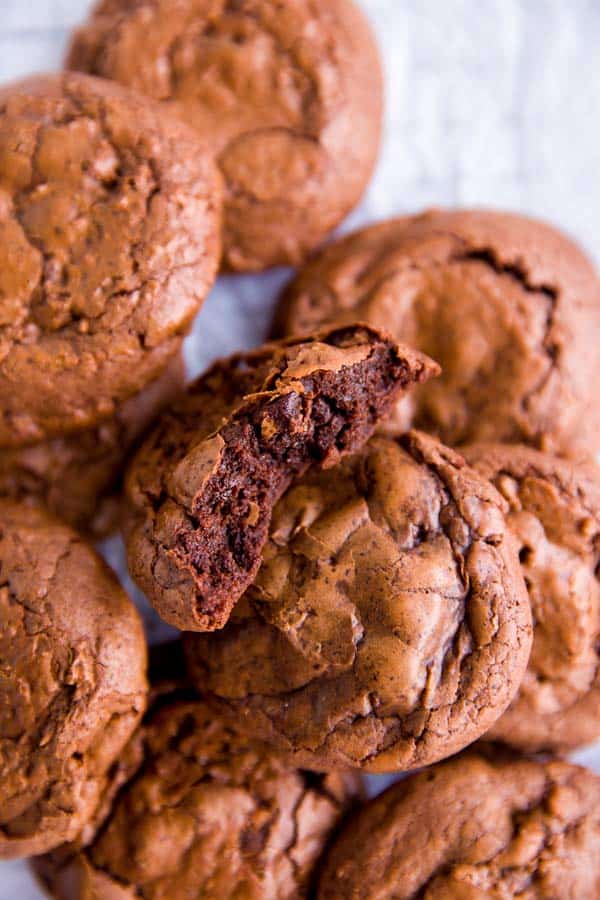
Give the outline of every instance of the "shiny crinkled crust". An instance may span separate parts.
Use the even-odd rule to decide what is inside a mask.
[[[0,90],[0,157],[2,176],[0,200],[0,447],[20,446],[90,426],[115,413],[119,405],[156,378],[179,349],[182,339],[214,280],[220,253],[221,181],[196,134],[159,107],[120,86],[79,74],[37,76]]]
[[[138,758],[138,769],[122,787],[97,836],[85,849],[68,847],[37,862],[38,872],[57,900],[79,900],[83,897],[130,898],[181,900],[197,896],[213,900],[236,900],[241,897],[256,900],[293,900],[307,896],[315,867],[325,845],[344,815],[362,794],[359,778],[350,774],[314,775],[291,768],[283,760],[254,747],[231,725],[226,724],[203,702],[162,698],[161,707],[140,730],[129,755]]]
[[[493,727],[490,736],[526,751],[565,751],[600,739],[600,475],[596,465],[575,465],[524,447],[481,444],[465,448],[465,458],[485,477],[491,480],[509,505],[508,523],[517,541],[522,569],[531,602],[534,624],[533,648],[526,674],[518,694],[505,714]]]
[[[519,216],[489,211],[431,211],[420,215],[387,221],[354,233],[325,249],[300,272],[282,296],[273,333],[279,335],[304,333],[324,324],[359,318],[376,326],[383,323],[395,337],[416,347],[439,361],[444,375],[419,394],[413,407],[398,414],[402,431],[407,419],[452,446],[481,441],[521,442],[543,450],[587,457],[600,451],[600,408],[589,389],[600,377],[600,281],[589,260],[568,238],[548,225]]]
[[[585,770],[563,762],[538,762],[515,756],[469,753],[400,782],[368,804],[347,825],[326,858],[317,896],[319,900],[480,900],[557,900],[563,898],[594,900],[600,895],[600,778]]]
[[[274,504],[292,481],[314,463],[327,468],[365,443],[403,392],[437,374],[439,367],[425,356],[393,342],[385,334],[367,326],[352,325],[282,342],[219,362],[191,386],[181,404],[164,416],[134,459],[127,477],[127,495],[131,512],[127,544],[130,571],[164,620],[182,629],[208,631],[222,627],[258,570]]]
[[[254,734],[293,756],[297,763],[320,771],[348,765],[374,773],[413,769],[454,754],[486,732],[506,708],[521,683],[531,646],[530,608],[514,542],[505,525],[503,501],[491,485],[466,466],[464,459],[428,436],[414,432],[402,439],[373,438],[362,450],[326,473],[314,471],[290,488],[274,510],[269,539],[257,577],[221,634],[185,636],[191,678],[203,691],[212,693]]]
[[[41,511],[6,502],[0,502],[0,858],[12,858],[42,853],[74,838],[93,815],[103,793],[109,771],[140,720],[146,701],[146,645],[141,621],[131,601],[98,555],[73,531]]]
[[[160,101],[192,126],[208,141],[217,159],[226,184],[224,252],[225,265],[235,270],[259,270],[271,265],[299,263],[342,220],[362,195],[374,166],[381,134],[383,85],[379,54],[367,21],[352,0],[288,0],[284,4],[268,0],[121,0],[101,0],[85,25],[76,32],[67,59],[68,67],[119,81]]]

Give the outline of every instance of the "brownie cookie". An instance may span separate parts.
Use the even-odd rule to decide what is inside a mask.
[[[519,757],[487,756],[469,753],[395,784],[352,818],[328,854],[317,895],[320,900],[417,900],[507,900],[518,897],[524,900],[596,900],[600,894],[600,778],[583,769],[563,762],[538,762]]]
[[[67,848],[36,863],[36,868],[54,897],[60,900],[149,898],[224,900],[240,898],[290,900],[306,896],[314,867],[329,836],[361,792],[359,778],[349,774],[315,775],[290,768],[281,758],[259,752],[232,726],[225,724],[202,701],[174,701],[167,703],[163,704],[136,736],[139,768],[117,795],[116,801],[98,836],[88,847],[69,853]]]
[[[194,133],[154,104],[112,83],[77,74],[40,76],[0,89],[0,447],[37,443],[57,434],[88,427],[113,414],[121,403],[156,378],[179,349],[182,338],[212,283],[219,257],[220,179]]]
[[[67,60],[67,67],[114,79],[162,102],[192,126],[210,145],[226,182],[224,260],[231,270],[259,270],[276,264],[296,264],[340,222],[361,197],[372,172],[379,145],[382,114],[382,78],[378,52],[366,19],[350,0],[223,0],[208,3],[203,0],[166,0],[101,0],[87,24],[75,34]]]
[[[397,441],[379,436],[327,474],[314,470],[287,492],[274,511],[269,539],[258,575],[223,633],[185,636],[191,678],[203,691],[213,693],[259,738],[293,755],[298,764],[323,770],[348,765],[376,773],[412,769],[453,754],[485,733],[505,710],[522,680],[531,647],[530,609],[514,543],[504,522],[503,501],[491,485],[466,466],[464,459],[423,434],[412,433]]]
[[[508,710],[491,731],[491,737],[526,750],[566,750],[600,739],[600,475],[597,470],[574,466],[533,450],[518,446],[477,445],[464,450],[467,459],[485,477],[490,479],[509,504],[508,524],[517,539],[522,568],[531,601],[534,623],[534,641],[528,669],[518,694]]]
[[[135,729],[144,708],[146,695],[146,647],[141,621],[132,603],[98,555],[69,528],[57,522],[44,511],[5,502],[0,503],[0,858],[12,858],[44,852],[74,838],[94,813],[103,792],[108,771]]]
[[[360,231],[330,247],[305,268],[283,296],[275,329],[280,334],[303,333],[325,323],[359,319],[388,328],[396,336],[433,357],[442,365],[443,377],[420,392],[411,412],[416,426],[437,434],[448,445],[479,441],[521,442],[546,450],[588,455],[600,451],[600,408],[589,387],[600,378],[600,283],[589,261],[565,236],[545,224],[514,215],[481,211],[459,212],[432,211],[419,216],[391,221]]]
[[[0,497],[44,506],[68,524],[96,538],[105,536],[119,526],[121,475],[126,459],[135,444],[159,412],[182,391],[184,380],[183,358],[178,354],[169,364],[165,370],[139,394],[126,401],[118,408],[115,416],[90,429],[21,448],[0,449]]]
[[[192,385],[182,403],[165,415],[132,462],[126,485],[131,514],[128,542],[129,571],[165,621],[183,629],[204,631],[223,627],[239,597],[251,583],[259,567],[273,507],[286,488],[314,462],[328,468],[364,443],[404,390],[438,372],[437,366],[423,355],[397,344],[368,326],[355,325],[323,332],[309,338],[276,344],[220,362]]]

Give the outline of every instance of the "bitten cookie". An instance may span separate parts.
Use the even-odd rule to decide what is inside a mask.
[[[433,211],[414,217],[385,222],[357,233],[329,247],[304,269],[283,295],[275,329],[277,334],[299,334],[328,323],[359,319],[388,328],[394,336],[432,356],[442,365],[442,377],[422,390],[400,420],[401,427],[407,419],[452,446],[477,441],[522,442],[545,450],[587,456],[600,452],[600,407],[589,387],[600,379],[600,283],[588,259],[563,234],[542,223],[514,215],[482,211]]]
[[[223,627],[234,606],[257,572],[274,504],[292,481],[314,463],[327,468],[364,443],[404,390],[438,372],[437,366],[423,355],[396,344],[381,333],[366,326],[356,325],[323,332],[308,338],[275,344],[218,363],[191,386],[182,402],[162,418],[133,461],[126,482],[131,515],[128,539],[129,570],[164,620],[183,629],[204,631]]]
[[[275,900],[293,900],[307,896],[314,867],[325,845],[342,816],[361,795],[360,781],[349,773],[318,776],[293,769],[279,758],[261,753],[231,726],[224,724],[204,703],[162,700],[162,705],[134,739],[128,755],[139,756],[138,770],[120,790],[114,805],[97,838],[86,849],[70,854],[67,847],[35,864],[47,887],[58,900],[82,900],[86,898],[167,898],[171,900],[200,897],[210,900]]]
[[[218,262],[221,194],[219,177],[194,133],[159,107],[117,85],[79,74],[38,76],[0,89],[0,447],[21,446],[94,425],[116,412],[118,406],[157,377],[180,347],[181,339],[211,286]]]
[[[133,447],[152,421],[170,401],[180,394],[184,383],[184,366],[182,357],[178,354],[169,364],[165,370],[139,394],[126,401],[118,408],[115,416],[90,429],[21,448],[0,449],[0,497],[43,506],[68,524],[96,538],[105,536],[119,526],[121,478],[126,459]]]
[[[600,473],[593,469],[573,466],[547,455],[518,446],[476,445],[465,449],[466,458],[485,477],[490,479],[509,504],[508,524],[517,540],[522,568],[531,601],[534,623],[534,641],[527,672],[517,696],[505,714],[492,729],[490,736],[522,749],[532,751],[546,750],[563,751],[600,739]]]
[[[314,470],[289,490],[276,507],[258,576],[222,633],[185,636],[191,678],[199,688],[216,696],[250,732],[280,749],[293,754],[299,765],[322,770],[348,765],[376,773],[412,769],[454,754],[486,732],[505,710],[522,680],[531,647],[530,609],[514,542],[505,524],[502,499],[488,482],[467,467],[462,458],[425,435],[412,433],[399,441],[375,437],[358,453],[325,474]]]
[[[196,129],[213,150],[226,184],[224,251],[225,265],[236,270],[258,270],[277,264],[298,264],[345,216],[360,198],[370,177],[378,151],[382,114],[382,78],[377,48],[366,19],[350,0],[288,0],[285,4],[271,0],[127,0],[101,0],[86,25],[75,34],[67,60],[67,67],[114,79],[160,101]]]
[[[74,838],[92,816],[102,796],[110,768],[129,739],[143,712],[146,696],[146,646],[141,622],[133,604],[97,554],[72,531],[42,511],[3,501],[0,505],[0,858],[15,858],[44,852]]]
[[[363,808],[346,826],[326,859],[317,897],[321,900],[493,900],[558,900],[564,898],[595,900],[600,896],[600,779],[584,769],[562,762],[541,763],[518,757],[486,756],[469,753],[398,783]]]

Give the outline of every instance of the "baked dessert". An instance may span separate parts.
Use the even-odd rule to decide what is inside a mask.
[[[181,340],[212,284],[219,258],[221,193],[219,176],[195,133],[158,106],[115,84],[78,74],[37,76],[0,89],[0,166],[2,173],[0,208],[0,447],[21,446],[92,426],[114,414],[120,405],[156,378],[180,348]]]
[[[399,782],[362,809],[346,826],[328,855],[317,895],[320,900],[392,900],[485,900],[507,900],[518,897],[527,900],[557,900],[563,898],[594,900],[600,895],[600,779],[584,769],[559,761],[542,762],[520,758],[469,753]]]
[[[382,76],[378,52],[367,21],[351,0],[290,0],[283,5],[275,0],[176,0],[101,0],[84,26],[74,36],[66,62],[67,67],[113,79],[147,94],[187,121],[209,143],[225,180],[224,264],[232,270],[260,270],[272,265],[298,263],[340,222],[360,198],[371,175],[379,145],[382,115]]]
[[[104,537],[120,525],[121,477],[129,453],[160,411],[182,391],[185,377],[183,358],[177,354],[162,373],[141,392],[119,406],[114,416],[92,428],[25,447],[0,449],[0,497],[37,505],[41,504],[68,524],[96,539]]]
[[[600,738],[600,475],[596,467],[576,466],[522,446],[475,445],[465,449],[466,458],[485,477],[490,479],[509,504],[508,524],[517,540],[522,569],[531,602],[534,624],[534,641],[528,668],[518,694],[507,711],[493,727],[490,736],[526,751],[566,751]]]
[[[190,387],[184,400],[163,416],[132,462],[125,484],[131,513],[127,539],[129,571],[163,618],[180,629],[204,631],[223,627],[239,597],[251,583],[261,562],[261,550],[267,538],[272,508],[285,489],[314,462],[327,468],[364,443],[404,390],[438,372],[436,365],[419,353],[397,345],[380,332],[365,326],[355,325],[269,346],[219,362]]]
[[[66,848],[36,862],[36,869],[53,896],[59,900],[150,898],[225,900],[267,900],[306,897],[316,863],[329,836],[361,793],[359,778],[348,773],[319,776],[293,769],[277,756],[263,754],[201,701],[162,698],[158,710],[152,714],[127,751],[130,760],[137,757],[137,770],[121,788],[112,809],[95,839],[85,848]]]
[[[504,521],[504,503],[493,487],[466,465],[462,457],[427,436],[414,432],[396,441],[383,437],[373,438],[362,450],[325,473],[313,469],[287,492],[275,508],[261,569],[222,633],[186,636],[186,649],[191,679],[202,691],[211,693],[251,734],[292,755],[298,764],[321,771],[347,765],[375,773],[413,769],[454,754],[486,732],[505,710],[522,681],[531,646],[530,608],[514,541]]]
[[[20,857],[44,852],[74,838],[94,814],[106,786],[110,770],[140,720],[146,701],[146,645],[141,621],[132,603],[98,555],[71,530],[41,510],[1,501],[0,512],[0,859]]]
[[[543,450],[578,456],[594,455],[600,450],[600,408],[589,388],[600,376],[600,284],[591,263],[569,239],[546,224],[516,215],[486,211],[433,211],[417,216],[384,222],[356,233],[332,245],[307,265],[283,295],[274,331],[279,335],[300,334],[326,323],[341,323],[359,318],[376,326],[384,325],[397,338],[425,352],[441,364],[443,375],[413,398],[410,408],[399,411],[399,430],[410,421],[452,446],[479,441],[521,442]]]

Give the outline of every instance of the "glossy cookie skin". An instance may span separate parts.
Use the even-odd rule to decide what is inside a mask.
[[[362,793],[358,777],[347,774],[316,776],[292,768],[283,760],[253,747],[233,726],[223,723],[204,702],[162,697],[158,711],[152,714],[133,740],[126,755],[136,760],[96,838],[85,847],[65,848],[36,862],[36,869],[56,900],[124,900],[128,898],[183,900],[194,896],[208,900],[293,900],[307,896],[315,865],[330,835]]]
[[[524,447],[483,444],[465,448],[465,456],[483,477],[489,478],[509,504],[508,523],[516,539],[534,618],[534,641],[528,668],[518,694],[507,711],[491,730],[490,737],[524,750],[564,752],[600,739],[600,473],[596,466],[575,465]]]
[[[198,131],[211,147],[225,180],[224,263],[229,269],[261,270],[272,265],[298,264],[346,215],[359,200],[370,177],[378,151],[382,117],[382,76],[378,52],[366,18],[351,0],[216,0],[102,0],[73,39],[66,66],[116,80],[160,101]]]
[[[409,409],[399,410],[399,431],[412,422],[452,446],[482,441],[523,443],[548,451],[582,458],[600,452],[600,409],[589,387],[600,379],[600,282],[590,262],[568,238],[548,225],[516,215],[487,211],[431,211],[417,216],[383,222],[336,242],[307,264],[283,295],[275,324],[275,334],[300,334],[329,323],[359,319],[388,328],[394,336],[432,356],[441,364],[443,376],[420,392]]]
[[[210,635],[185,635],[190,676],[198,688],[215,696],[252,734],[293,755],[298,764],[318,770],[349,766],[375,773],[400,771],[424,766],[457,752],[487,731],[507,707],[523,677],[531,646],[530,608],[515,546],[505,522],[503,501],[491,485],[466,466],[463,458],[431,438],[415,432],[398,441],[376,436],[356,454],[325,473],[313,470],[288,490],[275,509],[261,569],[224,630]]]
[[[0,89],[0,154],[3,198],[0,207],[0,447],[24,446],[92,426],[114,414],[120,405],[156,378],[179,350],[183,337],[213,282],[220,254],[221,180],[194,132],[157,106],[118,85],[79,74],[37,76]]]
[[[437,373],[437,366],[423,355],[396,344],[381,332],[359,324],[269,346],[218,363],[190,387],[184,401],[162,418],[131,464],[126,487],[131,513],[127,536],[129,570],[164,619],[182,629],[204,631],[223,627],[239,597],[257,574],[274,504],[295,477],[299,477],[312,463],[328,468],[363,444],[405,390]]]
[[[396,784],[366,806],[350,821],[328,854],[317,894],[318,900],[510,900],[558,900],[564,898],[595,900],[600,894],[600,779],[590,772],[564,762],[536,762],[525,758],[468,753]]]
[[[42,853],[74,838],[93,816],[105,790],[111,768],[141,718],[146,702],[146,645],[141,621],[132,603],[99,556],[73,532],[43,511],[7,502],[0,504],[0,858],[13,858]]]

